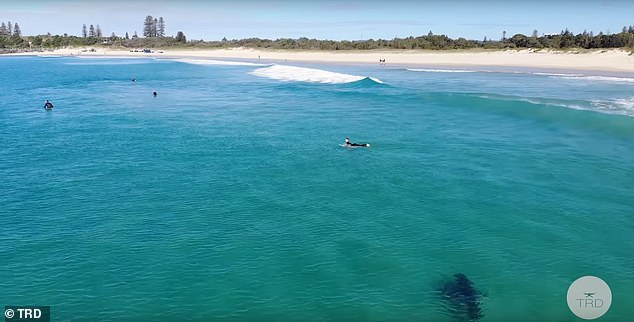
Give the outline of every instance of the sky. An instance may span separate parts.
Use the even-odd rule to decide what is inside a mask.
[[[165,18],[166,35],[173,35],[182,30],[189,39],[219,40],[224,37],[231,39],[255,37],[272,39],[306,37],[310,38],[340,40],[382,39],[426,35],[430,30],[435,34],[444,34],[452,38],[463,37],[469,39],[500,39],[504,30],[509,38],[518,32],[529,36],[535,29],[540,34],[557,33],[566,28],[575,33],[586,31],[618,33],[624,26],[634,25],[634,1],[618,0],[561,0],[534,0],[530,1],[506,0],[447,0],[443,1],[415,0],[259,0],[162,0],[142,1],[128,0],[0,0],[0,21],[18,23],[23,35],[58,34],[81,35],[82,24],[100,26],[104,35],[109,36],[113,32],[117,35],[132,34],[136,31],[141,37],[143,30],[143,21],[147,15]]]

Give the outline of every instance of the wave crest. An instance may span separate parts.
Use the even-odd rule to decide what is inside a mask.
[[[488,100],[511,101],[524,102],[530,104],[572,109],[596,112],[600,113],[625,116],[634,117],[634,97],[625,98],[609,99],[581,100],[569,100],[546,98],[509,96],[492,94],[481,94],[476,97]]]
[[[581,77],[585,75],[581,74],[574,74],[556,73],[550,73],[540,72],[531,73],[534,75],[544,76],[559,77]]]
[[[598,111],[611,114],[628,115],[626,116],[634,117],[634,96],[629,98],[622,98],[605,101],[600,100],[596,100],[592,101],[592,107]]]
[[[221,60],[203,59],[176,59],[172,61],[190,64],[201,65],[215,65],[238,66],[269,66],[272,64],[266,64],[256,63],[237,61],[225,61]]]
[[[467,70],[463,70],[443,69],[425,69],[415,68],[411,68],[406,70],[409,70],[407,71],[420,72],[439,73],[473,73],[477,71]]]
[[[370,80],[376,83],[383,84],[381,80],[371,77],[346,74],[317,69],[282,65],[274,65],[265,68],[261,68],[251,72],[252,75],[283,81],[290,81],[316,83],[335,84],[342,84],[356,82],[364,80]]]
[[[68,65],[129,65],[146,64],[150,62],[148,61],[130,60],[119,60],[117,61],[96,61],[74,62],[66,62],[63,64]]]
[[[564,79],[577,80],[596,81],[608,82],[627,83],[634,83],[634,78],[619,77],[603,76],[594,76],[576,75],[572,74],[570,75],[564,75],[566,76],[558,75],[554,75],[549,77]]]

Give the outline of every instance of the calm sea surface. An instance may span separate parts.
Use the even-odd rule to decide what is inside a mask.
[[[219,61],[83,58],[0,57],[0,305],[50,305],[53,321],[258,321],[469,321],[438,291],[438,286],[458,272],[468,277],[477,291],[483,321],[578,321],[566,305],[566,293],[572,281],[587,274],[601,277],[611,288],[614,302],[602,321],[626,321],[634,314],[634,78],[573,74],[400,68],[369,65],[266,64]],[[351,149],[339,146],[346,137],[372,147]],[[53,111],[42,110],[45,98],[56,104]]]

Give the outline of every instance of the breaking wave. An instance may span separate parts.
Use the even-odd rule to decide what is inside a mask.
[[[531,75],[542,76],[559,79],[586,81],[610,82],[619,83],[634,83],[634,78],[610,76],[587,75],[575,73],[559,73],[537,72],[531,72],[513,71],[512,74],[527,74]],[[484,73],[509,73],[509,72],[485,70],[471,70],[449,69],[431,69],[409,68],[405,70],[416,72],[439,73],[477,73],[475,72]]]
[[[272,66],[255,70],[250,73],[253,75],[282,81],[291,82],[293,81],[298,82],[320,83],[329,84],[340,84],[351,83],[365,80],[369,80],[379,84],[384,84],[381,80],[371,77],[346,74],[317,69],[282,65],[272,65]]]
[[[597,112],[607,114],[620,115],[634,117],[634,97],[626,98],[599,100],[601,99],[592,100],[588,101],[584,100],[564,100],[541,98],[518,97],[492,94],[488,94],[484,95],[477,95],[478,97],[489,100],[510,101],[517,101],[537,105],[547,106],[580,110]]]
[[[152,60],[146,58],[142,58],[119,56],[74,56],[70,58],[74,61],[63,63],[66,65],[122,65],[145,64],[150,63]]]
[[[555,73],[548,73],[540,72],[531,73],[534,75],[544,76],[561,77],[581,77],[585,75],[581,74],[573,74]]]
[[[442,69],[424,69],[410,68],[412,69],[407,69],[408,71],[419,72],[441,73],[473,73],[477,71],[467,70],[462,70]]]
[[[605,76],[589,76],[578,74],[551,74],[550,77],[562,79],[578,80],[593,81],[609,82],[624,83],[634,83],[634,78],[619,77]]]
[[[634,97],[629,98],[622,98],[610,100],[594,100],[590,103],[594,109],[598,111],[610,114],[626,115],[634,118]]]
[[[150,62],[146,61],[126,60],[122,60],[120,61],[106,61],[84,62],[71,62],[63,63],[66,65],[129,65],[146,64]]]
[[[172,61],[190,64],[201,65],[214,65],[237,66],[259,66],[257,67],[266,66],[271,66],[271,64],[251,63],[252,62],[232,61],[214,60],[208,59],[176,59]]]

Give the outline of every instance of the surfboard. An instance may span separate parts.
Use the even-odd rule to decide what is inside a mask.
[[[368,144],[364,146],[355,146],[343,144],[339,144],[339,146],[349,148],[359,148],[370,147],[370,144]]]

